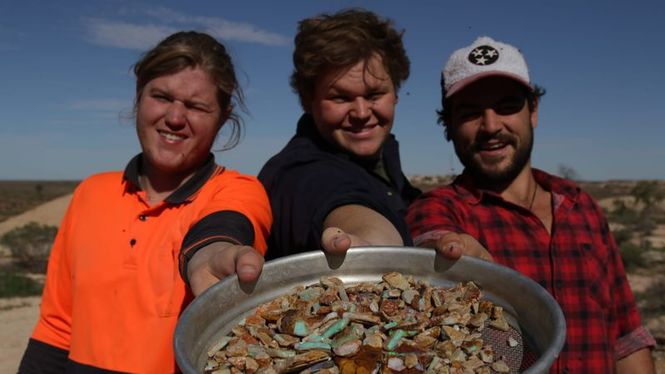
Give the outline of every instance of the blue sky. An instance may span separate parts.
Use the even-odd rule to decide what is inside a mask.
[[[573,167],[583,179],[665,179],[665,71],[664,26],[665,2],[653,0],[619,1],[347,1],[158,1],[105,0],[43,1],[0,1],[0,179],[80,179],[99,171],[123,169],[127,161],[139,151],[131,115],[134,85],[131,67],[143,52],[169,33],[186,28],[209,32],[229,46],[246,93],[249,112],[245,117],[245,136],[237,148],[216,154],[218,163],[255,175],[270,156],[279,151],[293,134],[301,109],[287,82],[291,69],[292,42],[299,19],[352,6],[364,6],[392,19],[405,31],[404,42],[412,63],[410,79],[401,88],[394,131],[400,143],[403,166],[407,175],[461,172],[452,145],[444,140],[442,128],[436,124],[435,110],[440,106],[439,76],[442,65],[453,50],[471,43],[477,36],[486,35],[519,47],[526,56],[532,80],[548,90],[541,104],[533,157],[534,166],[556,173],[561,165]]]

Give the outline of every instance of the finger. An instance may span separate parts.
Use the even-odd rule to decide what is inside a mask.
[[[221,250],[217,251],[208,262],[208,271],[214,276],[219,279],[222,279],[236,272],[236,263],[238,255],[238,246],[232,246]]]
[[[325,229],[322,235],[322,239],[321,243],[324,250],[332,254],[342,254],[346,252],[351,246],[352,242],[351,237],[346,233],[340,229],[335,227],[330,227]]]
[[[467,234],[463,234],[459,236],[463,242],[464,254],[467,255],[477,257],[487,261],[494,262],[493,258],[489,252],[473,237]]]
[[[238,252],[235,265],[236,273],[241,282],[252,282],[257,280],[261,273],[264,262],[263,256],[251,247],[243,247]]]
[[[461,257],[465,250],[464,242],[460,236],[456,233],[452,232],[448,232],[440,237],[437,241],[436,248],[439,253],[446,258],[453,260],[455,260]]]
[[[450,242],[440,242],[436,248],[438,253],[444,257],[452,260],[456,260],[460,258],[464,251],[464,250],[460,243],[456,241]]]
[[[197,296],[204,292],[207,289],[220,280],[205,269],[197,269],[192,275],[190,279],[190,287],[194,296]]]

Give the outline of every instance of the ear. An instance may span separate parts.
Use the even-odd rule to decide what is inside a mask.
[[[538,98],[534,98],[534,104],[533,109],[530,114],[531,123],[531,127],[534,129],[537,128],[538,122],[538,113],[539,105]]]
[[[300,103],[303,110],[306,114],[312,114],[311,105],[312,107],[312,101],[310,98],[304,97],[302,99],[301,97]]]
[[[233,110],[233,106],[232,105],[228,105],[225,109],[223,109],[221,114],[219,123],[220,123],[219,129],[221,129],[229,118]]]

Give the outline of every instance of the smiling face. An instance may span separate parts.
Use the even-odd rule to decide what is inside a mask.
[[[382,146],[392,128],[397,97],[393,83],[385,69],[379,56],[375,55],[368,62],[362,61],[347,69],[330,69],[317,80],[308,112],[312,115],[316,126],[323,138],[340,149],[358,158],[375,159],[379,157]]]
[[[138,100],[136,120],[138,137],[143,151],[143,173],[155,173],[165,176],[183,179],[192,175],[206,160],[216,136],[228,114],[220,108],[218,103],[217,88],[207,73],[199,68],[186,68],[176,73],[155,78],[146,84]]]
[[[537,105],[531,112],[528,108],[525,87],[511,79],[502,77],[488,77],[480,80],[470,85],[450,98],[451,114],[449,133],[460,161],[475,178],[491,184],[506,184],[511,182],[529,165],[533,141],[533,130],[537,125]]]

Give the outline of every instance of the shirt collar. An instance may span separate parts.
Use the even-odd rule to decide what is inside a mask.
[[[532,174],[539,185],[546,190],[554,194],[556,200],[566,198],[575,203],[581,190],[578,186],[571,181],[549,174],[536,168],[532,168]],[[491,191],[481,189],[476,187],[471,176],[465,170],[463,173],[455,178],[453,182],[453,187],[460,197],[472,205],[479,204],[485,195],[492,196],[502,199],[501,196]]]
[[[338,157],[351,161],[369,171],[373,173],[373,165],[368,165],[368,163],[354,158],[346,152],[332,145],[322,137],[316,128],[313,118],[310,114],[305,113],[300,118],[297,126],[296,137],[306,137],[315,143],[317,147]],[[402,173],[399,152],[399,145],[392,132],[386,139],[381,149],[383,163],[386,171],[390,179],[395,183],[400,183]]]
[[[188,180],[181,186],[167,197],[164,201],[170,204],[180,204],[185,202],[198,192],[211,176],[219,170],[224,170],[215,163],[214,155],[210,153],[207,159],[201,168]],[[129,184],[127,188],[133,191],[137,191],[141,190],[139,181],[139,177],[141,173],[140,168],[143,155],[141,152],[130,160],[125,169],[123,177]]]

